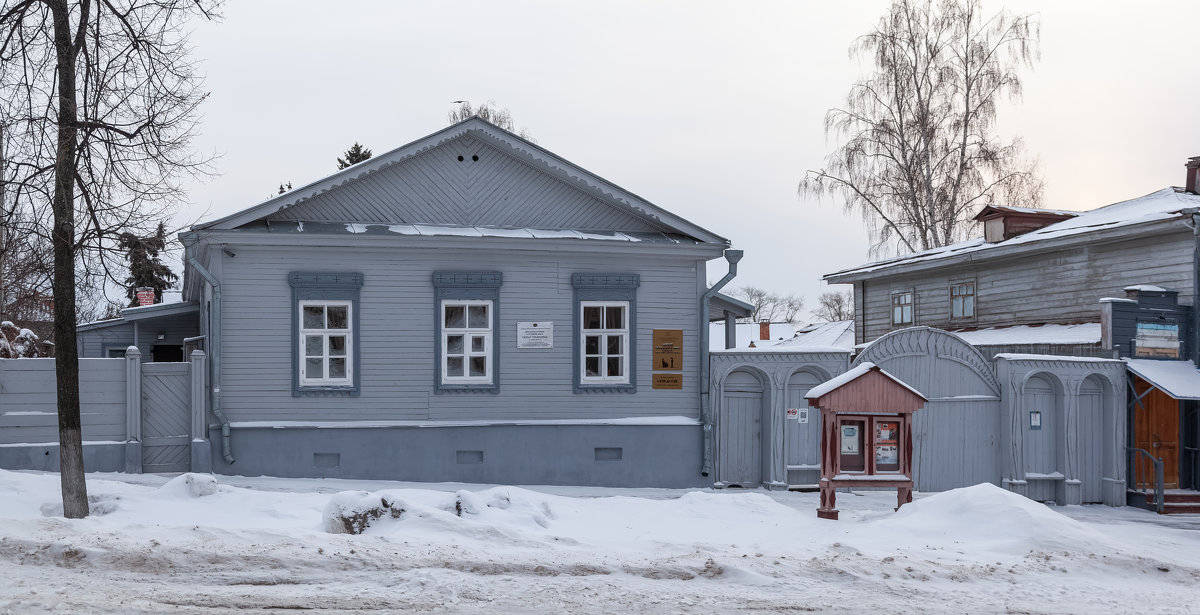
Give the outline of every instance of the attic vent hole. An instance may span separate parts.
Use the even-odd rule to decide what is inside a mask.
[[[471,161],[477,161],[479,160],[479,156],[477,155],[472,155],[471,159],[473,160]]]
[[[461,155],[460,154],[457,158],[458,161],[460,162],[464,161],[464,157]]]

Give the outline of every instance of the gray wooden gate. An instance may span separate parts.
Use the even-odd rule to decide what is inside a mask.
[[[719,427],[718,465],[719,481],[728,486],[755,488],[762,482],[762,443],[763,386],[757,377],[748,372],[739,370],[730,373],[725,382]]]
[[[786,480],[790,486],[818,486],[821,470],[820,461],[820,437],[821,415],[818,409],[810,408],[803,397],[809,390],[824,380],[815,374],[807,371],[799,371],[789,377],[787,388],[787,408],[796,408],[800,414],[795,420],[784,420],[785,439]]]
[[[142,367],[142,401],[141,405],[142,421],[142,471],[147,473],[160,472],[182,472],[190,470],[190,404],[189,363],[144,363]]]

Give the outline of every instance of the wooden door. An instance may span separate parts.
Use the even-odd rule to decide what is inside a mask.
[[[1156,388],[1141,399],[1141,406],[1135,404],[1134,411],[1135,416],[1134,435],[1135,447],[1148,451],[1163,462],[1164,480],[1164,488],[1171,489],[1179,487],[1179,402]],[[1136,483],[1153,485],[1154,473],[1152,464],[1139,454],[1135,466],[1135,478]],[[1135,379],[1135,389],[1139,396],[1151,386],[1141,379]]]
[[[1097,503],[1102,501],[1103,492],[1104,430],[1104,386],[1094,378],[1089,378],[1082,383],[1078,399],[1077,439],[1078,453],[1078,473],[1076,477],[1082,481],[1082,503]]]
[[[729,486],[739,486],[745,488],[757,488],[762,480],[762,432],[763,398],[762,385],[754,375],[746,372],[736,371],[726,379],[719,425],[718,452],[718,471],[719,481]]]
[[[142,471],[146,473],[165,472],[185,472],[190,470],[190,387],[188,363],[148,363],[142,365]]]
[[[820,378],[808,372],[797,372],[788,379],[787,408],[794,408],[800,410],[797,418],[784,420],[785,462],[788,470],[786,474],[788,485],[815,485],[819,483],[821,451],[820,444],[821,414],[819,409],[809,407],[803,396],[812,388],[821,382]]]

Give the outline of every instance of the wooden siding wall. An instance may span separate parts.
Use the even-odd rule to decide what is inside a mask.
[[[861,324],[856,327],[856,343],[871,341],[891,331],[891,292],[916,290],[914,324],[946,329],[1054,322],[1097,322],[1101,319],[1099,299],[1106,297],[1124,297],[1123,287],[1139,284],[1152,284],[1179,291],[1180,303],[1191,304],[1193,239],[1190,231],[1135,239],[1066,249],[1050,253],[1023,256],[996,261],[980,260],[967,264],[914,274],[884,276],[855,284],[855,310]],[[949,287],[953,281],[976,279],[976,319],[951,322]]]
[[[818,401],[818,407],[833,409],[841,413],[887,412],[911,413],[922,407],[925,402],[906,388],[876,370],[872,370],[860,376],[854,380],[822,396]]]
[[[652,231],[661,230],[626,212],[605,203],[563,178],[549,175],[501,148],[466,135],[414,157],[271,215],[269,219],[393,224],[410,223],[555,229]]]
[[[139,321],[138,348],[142,352],[143,362],[153,361],[153,345],[182,346],[184,338],[199,336],[198,312],[173,317]],[[88,358],[105,358],[105,348],[112,347],[126,348],[134,343],[133,322],[108,327],[79,332],[80,356]],[[165,333],[165,338],[161,341],[156,339],[159,333]]]
[[[58,441],[55,359],[0,359],[0,444],[35,443],[54,443]],[[122,359],[80,359],[81,414],[84,441],[122,441],[126,439],[126,361]]]
[[[234,246],[237,257],[219,256],[223,293],[222,405],[231,421],[331,421],[376,420],[484,421],[675,416],[698,418],[697,347],[698,305],[703,279],[703,263],[691,260],[529,251],[437,251],[410,249],[274,248]],[[286,275],[296,270],[362,272],[365,278],[361,291],[360,348],[361,392],[359,397],[292,397],[291,292]],[[434,289],[430,280],[434,271],[501,271],[504,276],[498,299],[499,393],[434,393]],[[637,294],[637,393],[573,393],[574,326],[572,272],[637,272],[642,278]],[[683,389],[652,390],[650,353],[653,329],[683,329],[684,337]],[[517,321],[553,321],[554,349],[516,349]]]

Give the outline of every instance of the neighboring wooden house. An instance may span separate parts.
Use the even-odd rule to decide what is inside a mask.
[[[1183,188],[1166,188],[1145,196],[1082,213],[988,206],[975,218],[983,222],[985,237],[828,274],[823,279],[832,284],[854,284],[855,343],[867,343],[891,331],[913,326],[926,326],[954,330],[1020,325],[1098,323],[1101,319],[1101,297],[1122,297],[1124,288],[1148,283],[1179,292],[1185,304],[1191,304],[1193,284],[1192,252],[1195,246],[1190,211],[1200,207],[1200,196]]]
[[[199,306],[198,321],[210,362],[214,470],[227,473],[512,483],[678,486],[712,484],[700,474],[705,458],[701,382],[707,351],[701,333],[708,261],[721,257],[730,242],[500,128],[475,117],[240,212],[195,227],[180,236],[186,248],[184,299]],[[737,306],[720,304],[712,307],[715,318]]]

